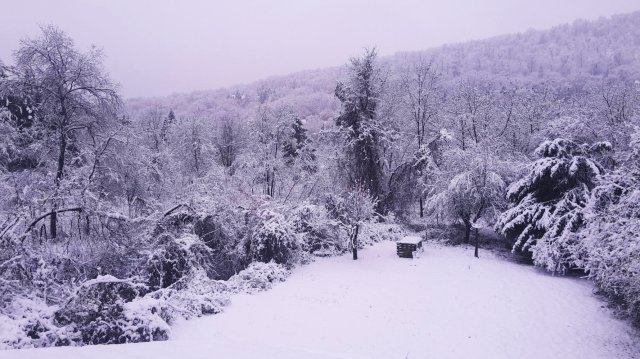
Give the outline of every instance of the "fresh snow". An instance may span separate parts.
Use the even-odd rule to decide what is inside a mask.
[[[417,244],[421,242],[422,242],[422,238],[418,236],[406,236],[400,240],[399,243],[406,244]]]
[[[172,341],[119,345],[12,350],[0,352],[2,359],[46,359],[205,358],[516,358],[570,359],[637,358],[640,353],[637,334],[626,322],[615,319],[602,301],[593,294],[591,283],[585,280],[552,276],[534,267],[513,263],[483,250],[480,259],[473,258],[471,247],[443,247],[428,243],[421,259],[403,259],[396,257],[395,242],[383,242],[362,251],[359,260],[353,261],[349,256],[318,259],[315,263],[295,269],[287,281],[266,292],[235,295],[224,313],[179,323],[174,327]]]

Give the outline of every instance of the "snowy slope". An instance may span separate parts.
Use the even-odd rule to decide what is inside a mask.
[[[237,296],[223,314],[181,323],[174,328],[173,340],[167,342],[75,348],[0,351],[0,358],[48,359],[95,358],[155,358],[437,358],[638,358],[640,349],[634,342],[639,339],[626,323],[613,318],[602,302],[592,294],[591,283],[582,280],[550,276],[532,267],[515,264],[482,252],[480,260],[473,258],[471,249],[443,247],[428,245],[420,260],[397,259],[393,242],[384,242],[363,251],[359,261],[352,261],[349,256],[321,259],[310,265],[297,269],[288,281],[265,293]]]

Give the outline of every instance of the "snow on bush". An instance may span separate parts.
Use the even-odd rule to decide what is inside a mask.
[[[301,248],[301,244],[290,223],[283,214],[270,210],[264,210],[259,213],[259,222],[252,235],[245,243],[245,252],[248,258],[252,261],[268,262],[273,261],[280,264],[293,264],[297,259],[297,253]]]
[[[181,234],[177,237],[167,233],[161,234],[153,250],[148,253],[148,258],[145,267],[147,274],[147,282],[151,291],[166,288],[175,283],[190,272],[193,268],[200,268],[208,272],[212,277],[215,273],[214,260],[214,255],[211,248],[205,245],[203,241],[197,236],[192,234]]]
[[[353,190],[344,192],[338,195],[334,194],[327,194],[325,197],[325,206],[330,217],[338,221],[345,226],[351,226],[363,221],[368,221],[372,219],[376,213],[375,209],[378,201],[370,195],[363,189],[355,189]]]
[[[21,348],[32,348],[56,345],[66,345],[79,341],[78,334],[68,327],[59,327],[54,324],[54,314],[58,306],[48,306],[43,301],[39,300],[24,298],[15,298],[10,305],[4,309],[0,315],[0,349]]]
[[[78,290],[54,315],[54,322],[58,327],[68,326],[78,333],[79,344],[109,344],[166,339],[168,334],[161,329],[144,326],[148,323],[142,318],[134,318],[125,314],[125,305],[133,300],[146,290],[146,286],[131,280],[123,280],[107,275],[85,282]]]
[[[392,218],[387,218],[385,222],[365,222],[361,224],[358,243],[360,247],[371,245],[375,243],[387,240],[390,241],[396,241],[401,238],[406,234],[404,229],[401,226],[394,222]]]
[[[228,285],[230,290],[237,293],[252,293],[267,290],[271,288],[276,283],[284,281],[289,275],[289,270],[282,265],[272,261],[267,263],[261,262],[255,262],[251,264],[245,269],[228,280]]]
[[[58,267],[47,266],[44,260],[29,257],[27,252],[2,263],[4,269],[2,281],[12,285],[5,287],[16,289],[0,308],[0,319],[3,323],[0,339],[1,346],[17,348],[68,345],[106,344],[163,340],[168,338],[170,325],[176,318],[189,318],[202,315],[219,313],[229,301],[226,284],[210,279],[211,250],[196,235],[182,234],[177,237],[164,233],[156,243],[157,248],[147,253],[147,260],[141,262],[146,273],[142,278],[119,279],[111,275],[102,275],[84,282],[65,300],[58,305],[52,305],[45,300],[54,292],[56,282],[48,278]],[[34,299],[25,299],[25,295],[18,291],[21,283],[39,289],[31,293],[39,295]]]
[[[628,314],[636,326],[640,326],[640,163],[640,128],[632,136],[630,157],[626,160],[627,166],[619,169],[608,175],[601,177],[588,206],[587,225],[580,235],[580,241],[576,250],[579,265],[585,269],[603,293],[610,298],[615,306]]]
[[[300,234],[303,242],[305,251],[318,256],[329,256],[343,253],[346,248],[347,240],[347,234],[340,226],[339,222],[330,218],[325,207],[313,204],[305,203],[295,209],[292,218],[293,228],[295,232]]]
[[[189,319],[203,315],[220,313],[223,307],[229,304],[228,285],[223,281],[218,281],[210,279],[202,269],[193,271],[169,287],[148,294],[143,298],[139,299],[141,307],[137,309],[146,307],[148,312],[159,315],[165,321],[170,324],[177,318]]]

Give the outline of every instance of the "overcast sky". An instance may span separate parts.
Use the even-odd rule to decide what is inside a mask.
[[[375,45],[382,55],[408,50],[419,50],[444,44],[527,30],[531,28],[542,29],[581,18],[587,19],[640,10],[639,0],[346,0],[183,0],[179,1],[163,0],[19,0],[0,3],[0,59],[9,64],[21,37],[38,35],[38,24],[55,24],[69,34],[82,49],[94,44],[104,49],[107,55],[106,66],[114,80],[119,82],[124,96],[152,96],[214,88],[249,82],[272,75],[343,64],[364,47]]]

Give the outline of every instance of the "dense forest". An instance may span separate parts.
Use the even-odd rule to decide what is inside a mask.
[[[475,256],[479,256],[479,230],[495,230],[494,240],[509,247],[513,254],[556,275],[585,274],[618,312],[640,327],[640,16],[640,12],[594,21],[578,21],[570,25],[380,58],[375,49],[365,49],[341,68],[308,71],[229,88],[156,98],[121,99],[116,84],[103,68],[103,52],[96,48],[81,50],[59,27],[45,26],[38,37],[23,40],[12,58],[0,63],[0,317],[5,328],[0,333],[0,346],[10,348],[134,342],[166,339],[175,320],[220,312],[228,302],[230,293],[260,291],[285,278],[294,266],[312,261],[314,257],[351,253],[356,260],[358,248],[385,239],[396,239],[404,231],[425,230],[427,237],[441,237],[475,246]]]

